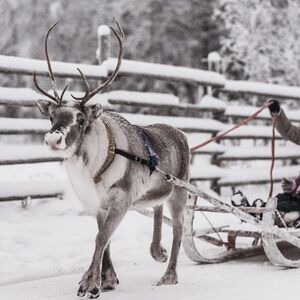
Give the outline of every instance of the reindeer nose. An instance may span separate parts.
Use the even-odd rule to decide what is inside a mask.
[[[45,137],[45,144],[49,146],[50,148],[55,149],[62,149],[64,148],[62,144],[63,138],[63,133],[57,130],[53,131],[51,131],[46,134]]]

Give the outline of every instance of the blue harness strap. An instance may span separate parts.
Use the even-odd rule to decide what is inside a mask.
[[[151,175],[158,165],[159,161],[159,159],[155,151],[152,143],[149,136],[148,135],[141,127],[140,129],[141,135],[143,139],[144,145],[147,151],[148,155],[148,167],[150,171],[150,175]]]
[[[115,148],[114,153],[122,156],[137,163],[147,166],[150,171],[150,176],[155,170],[158,165],[159,161],[159,159],[155,151],[150,138],[146,132],[140,127],[138,127],[143,140],[144,146],[146,150],[148,155],[148,159],[145,159],[135,155],[123,150]]]

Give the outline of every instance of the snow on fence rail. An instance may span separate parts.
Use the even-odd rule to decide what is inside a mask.
[[[124,60],[121,70],[121,74],[129,76],[135,75],[170,81],[188,82],[195,85],[207,85],[226,92],[242,92],[275,97],[285,97],[291,99],[300,99],[300,88],[250,82],[230,81],[218,73],[188,68]],[[209,96],[205,96],[199,105],[195,105],[180,103],[177,96],[158,93],[146,93],[127,91],[112,91],[94,97],[91,103],[100,102],[106,109],[114,109],[119,105],[129,105],[139,107],[167,107],[188,110],[217,112],[219,117],[225,118],[245,117],[252,113],[256,108],[244,106],[226,106],[224,102]],[[199,166],[192,166],[192,180],[211,180],[218,189],[223,186],[264,183],[268,183],[268,175],[262,175],[258,177],[247,175],[248,170],[237,172],[243,176],[231,174],[231,170],[217,166],[227,161],[236,160],[269,159],[268,147],[260,147],[256,152],[249,148],[233,147],[228,149],[222,145],[214,143],[204,149],[200,149],[197,153],[211,155],[217,165]],[[207,118],[200,118],[147,115],[140,115],[129,113],[123,113],[123,116],[133,123],[139,125],[148,125],[154,123],[165,123],[176,127],[190,133],[194,132],[214,135],[227,129],[230,125],[220,121]],[[20,151],[7,147],[0,147],[0,165],[59,161],[60,159],[52,156],[39,146],[24,148]],[[94,66],[55,62],[53,64],[54,73],[59,76],[76,78],[80,77],[76,69],[78,65],[89,78],[102,79],[115,68],[116,59],[111,58],[106,60],[99,66]],[[49,121],[42,119],[28,119],[0,118],[0,134],[44,134],[50,127]],[[41,75],[48,75],[47,68],[45,61],[29,59],[0,56],[0,72],[22,74],[32,74],[33,68]],[[5,105],[36,106],[36,102],[41,96],[32,89],[24,88],[8,88],[0,87],[0,104]],[[247,125],[228,135],[226,139],[258,139],[271,140],[271,126],[259,126]],[[287,146],[278,151],[277,159],[298,159],[297,151],[293,148],[286,152]],[[288,175],[295,173],[295,167],[287,167],[281,171]],[[297,113],[288,113],[293,121],[300,121]],[[269,120],[269,115],[266,110],[260,117],[261,120]],[[70,91],[65,94],[67,100],[71,100]],[[274,180],[279,181],[279,175]],[[17,197],[11,196],[12,201]],[[79,96],[83,92],[76,92]],[[279,134],[275,138],[280,139]]]
[[[39,75],[45,76],[49,76],[46,61],[42,60],[9,56],[0,55],[0,72],[5,73],[12,73],[17,74],[32,75],[34,70]],[[53,61],[52,66],[54,74],[58,77],[81,78],[78,72],[77,68],[80,68],[87,78],[96,79],[101,79],[107,76],[107,69],[101,66],[82,64],[73,63],[59,62]]]
[[[222,88],[222,91],[227,92],[241,92],[251,94],[276,98],[285,98],[297,100],[300,100],[300,87],[295,87],[276,84],[256,82],[254,81],[244,81],[230,80],[226,80],[224,88]]]
[[[120,70],[120,75],[130,75],[147,77],[166,80],[175,81],[186,82],[195,84],[200,85],[207,85],[217,87],[224,87],[225,83],[225,77],[218,73],[210,71],[207,71],[184,67],[159,64],[138,61],[128,60],[123,60]],[[114,69],[117,62],[116,58],[109,58],[101,64],[109,71],[112,72]]]

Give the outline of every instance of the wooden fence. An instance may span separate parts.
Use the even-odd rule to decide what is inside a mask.
[[[129,91],[110,91],[102,95],[97,95],[93,101],[102,103],[105,109],[117,111],[132,123],[144,126],[154,123],[165,123],[176,127],[186,132],[191,146],[196,144],[227,129],[236,121],[254,112],[258,108],[244,105],[232,105],[229,101],[213,98],[211,94],[241,93],[278,98],[286,100],[300,100],[300,88],[263,83],[227,80],[223,75],[212,71],[208,71],[128,60],[124,60],[120,71],[121,79],[130,76],[137,76],[141,78],[171,82],[186,82],[200,87],[205,86],[209,87],[210,94],[201,98],[198,104],[190,104],[181,102],[176,96],[152,91],[147,92]],[[258,118],[256,122],[245,126],[225,137],[221,143],[214,143],[198,151],[193,155],[191,171],[191,180],[196,181],[209,181],[213,189],[220,192],[222,187],[226,187],[253,184],[265,184],[269,182],[268,171],[265,166],[260,169],[257,165],[257,161],[269,160],[271,156],[270,146],[271,132],[269,112],[265,111]],[[17,164],[21,165],[47,162],[60,161],[60,159],[51,155],[40,145],[13,146],[3,145],[0,149],[0,165],[6,165]],[[91,79],[103,80],[115,68],[116,60],[102,51],[99,65],[87,65],[59,62],[53,62],[54,75],[63,78],[80,78],[76,68],[78,67]],[[49,121],[44,119],[16,118],[4,118],[0,119],[0,135],[43,135],[50,127]],[[300,157],[300,152],[294,144],[282,141],[281,137],[277,135],[278,144],[276,158],[278,163],[274,177],[275,181],[279,181],[283,176],[287,177],[296,176],[299,170],[297,164]],[[0,73],[9,73],[21,75],[31,75],[34,69],[38,75],[48,76],[46,61],[16,57],[0,56]],[[22,192],[21,185],[26,183],[10,182],[10,189],[5,188],[5,193],[0,194],[0,201],[44,197],[55,197],[62,194],[63,190],[52,183],[44,183],[36,188],[26,189]],[[33,107],[41,95],[29,88],[20,87],[16,88],[0,87],[0,106]],[[300,112],[292,112],[287,110],[287,115],[295,122],[300,122]],[[99,47],[106,42],[107,36],[99,36]],[[66,99],[70,98],[70,92],[66,94]],[[40,186],[46,187],[42,193]],[[18,186],[17,193],[14,186]],[[230,165],[235,162],[234,168]]]

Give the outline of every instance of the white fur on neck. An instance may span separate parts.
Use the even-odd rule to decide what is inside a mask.
[[[112,163],[104,173],[100,182],[96,184],[94,183],[93,178],[104,163],[106,159],[109,142],[106,128],[104,124],[101,120],[95,120],[90,131],[85,137],[81,145],[81,151],[82,153],[86,152],[88,160],[86,164],[83,160],[83,156],[74,155],[66,160],[66,167],[70,180],[75,191],[87,212],[92,215],[97,215],[100,209],[105,209],[108,207],[109,189],[113,184],[124,176],[126,165],[126,159],[125,159],[116,155]],[[123,142],[122,137],[117,134],[114,134],[114,140],[117,145]]]

